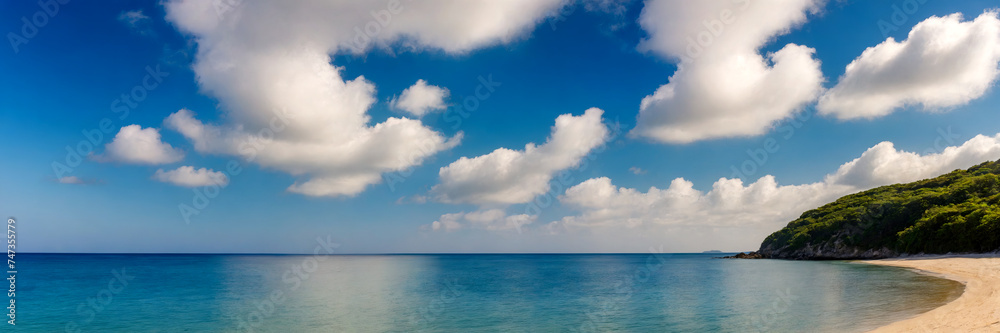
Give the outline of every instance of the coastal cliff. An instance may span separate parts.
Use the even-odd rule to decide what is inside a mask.
[[[889,185],[842,197],[834,202],[806,212],[783,228],[767,237],[758,251],[740,256],[746,258],[806,259],[814,260],[829,259],[870,259],[894,257],[905,254],[983,253],[1000,250],[1000,161],[984,163],[965,170],[957,170],[938,177],[905,184]]]

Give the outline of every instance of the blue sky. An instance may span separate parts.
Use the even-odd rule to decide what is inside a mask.
[[[815,92],[786,110],[766,105],[761,110],[782,112],[777,116],[755,115],[754,104],[717,111],[765,120],[766,126],[745,129],[711,126],[722,133],[671,139],[631,132],[638,125],[691,128],[685,121],[712,121],[709,109],[684,110],[679,101],[650,106],[649,114],[666,116],[667,124],[639,116],[641,100],[668,83],[684,87],[669,38],[684,40],[684,23],[669,20],[676,15],[694,17],[693,31],[703,30],[698,14],[719,11],[665,2],[658,10],[640,0],[612,6],[599,1],[541,4],[514,10],[521,20],[454,22],[474,29],[497,23],[490,36],[464,36],[462,31],[440,34],[433,20],[407,19],[409,1],[378,44],[361,50],[329,49],[347,45],[313,27],[309,17],[291,28],[274,28],[291,15],[335,9],[333,5],[268,14],[267,7],[248,0],[215,17],[218,27],[197,21],[197,9],[175,1],[66,2],[29,40],[0,50],[0,127],[9,139],[0,149],[0,210],[19,219],[21,251],[58,252],[297,252],[311,249],[316,237],[332,235],[347,253],[441,252],[643,252],[652,247],[671,252],[752,250],[768,234],[806,210],[852,191],[931,176],[999,157],[993,144],[1000,129],[994,82],[998,56],[985,56],[986,67],[966,69],[981,75],[937,80],[927,84],[892,70],[856,73],[856,82],[879,82],[916,90],[878,116],[862,116],[834,107],[818,111],[816,102],[836,91],[843,100],[867,102],[856,90],[836,88],[847,65],[889,37],[904,42],[913,27],[933,16],[962,13],[953,26],[988,33],[968,38],[985,46],[962,45],[945,62],[980,59],[983,52],[1000,54],[989,34],[995,1],[927,1],[885,35],[878,22],[890,22],[904,1],[800,1],[801,9],[784,17],[745,17],[723,32],[711,48],[740,50],[765,57],[791,44],[810,47],[821,76]],[[228,128],[254,129],[253,113],[240,108],[260,102],[258,89],[275,88],[264,69],[274,57],[263,43],[296,56],[289,39],[321,44],[344,82],[362,76],[374,89],[366,127],[402,118],[442,139],[457,139],[450,145],[443,142],[406,167],[405,181],[388,186],[385,176],[398,174],[392,168],[363,163],[370,160],[397,161],[388,147],[368,150],[337,168],[338,156],[313,164],[309,152],[285,161],[282,148],[260,154],[274,162],[252,161],[226,148],[198,148],[198,140],[164,120],[186,108],[198,122]],[[543,179],[491,178],[490,168],[461,163],[461,157],[495,163],[488,156],[499,148],[523,150],[528,142],[543,146],[559,116],[566,115],[566,141],[555,141],[521,172]],[[221,173],[233,161],[243,172],[226,174],[225,187],[186,222],[178,208],[209,188],[155,177],[186,166]],[[419,80],[448,91],[444,109],[418,117],[389,103]],[[108,146],[127,125],[159,135],[169,154],[130,157]],[[761,199],[731,199],[709,193],[721,178],[728,178],[771,140],[778,148],[742,176],[741,194]],[[57,175],[52,163],[66,161],[66,146],[75,147],[107,117],[111,124],[90,155],[68,173]],[[357,190],[326,186],[319,194],[292,190],[291,185],[370,172],[381,176]],[[151,68],[168,74],[122,120],[113,102],[142,84]],[[32,1],[0,4],[1,29],[22,36],[22,19],[43,10]],[[487,77],[501,84],[456,126],[455,116],[482,82]],[[691,79],[720,66],[728,55],[712,51],[688,64]],[[654,191],[650,187],[688,195],[675,179],[682,178],[703,195],[697,205]],[[758,20],[787,21],[785,26],[759,32],[741,26]],[[313,123],[277,135],[297,144]],[[773,190],[745,187],[768,174],[778,182]],[[553,204],[531,212],[526,207],[548,195]],[[447,24],[454,11],[412,7],[437,14]],[[473,174],[472,179],[443,175],[442,167]],[[763,85],[755,96],[790,96]],[[371,2],[360,13],[384,9],[386,4]],[[228,62],[250,75],[214,67]],[[463,16],[488,15],[504,9],[489,8]],[[879,165],[908,169],[889,176]],[[617,122],[624,132],[610,140],[611,126]],[[726,76],[709,82],[731,83],[742,78]],[[497,186],[529,196],[498,194]],[[690,97],[700,102],[725,96],[703,95]],[[317,142],[335,147],[337,139],[326,137]],[[663,24],[643,26],[640,16]],[[638,47],[645,39],[654,40],[646,50]],[[518,185],[541,186],[541,193]],[[975,145],[962,145],[981,134]],[[566,182],[553,178],[565,171]]]

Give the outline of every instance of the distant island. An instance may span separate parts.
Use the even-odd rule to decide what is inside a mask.
[[[718,250],[710,250],[706,251],[701,252],[703,253],[722,253],[722,251]]]
[[[983,163],[966,170],[957,170],[938,177],[905,184],[888,185],[843,197],[831,203],[804,213],[785,227],[767,237],[756,252],[743,253],[725,258],[760,258],[820,260],[825,259],[873,259],[894,257],[907,254],[984,253],[1000,250],[1000,161]]]

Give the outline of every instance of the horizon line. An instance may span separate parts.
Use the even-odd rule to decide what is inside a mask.
[[[651,254],[718,254],[741,253],[740,251],[731,252],[723,251],[718,252],[605,252],[431,252],[393,253],[330,253],[326,254],[298,253],[266,253],[248,252],[244,253],[228,252],[113,252],[18,252],[17,255],[34,254],[57,255],[305,255],[326,256],[349,255],[628,255]]]

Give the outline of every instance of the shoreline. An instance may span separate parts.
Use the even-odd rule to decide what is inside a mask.
[[[966,286],[961,296],[951,302],[927,312],[874,329],[868,332],[878,333],[899,332],[1000,332],[1000,267],[1000,255],[993,253],[986,254],[940,255],[924,255],[874,260],[862,260],[857,262],[869,264],[913,269],[925,274],[932,275],[960,282]]]

